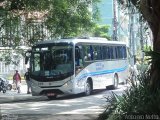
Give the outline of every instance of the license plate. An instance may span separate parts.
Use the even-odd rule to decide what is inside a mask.
[[[47,93],[47,96],[54,96],[56,94],[52,93]]]

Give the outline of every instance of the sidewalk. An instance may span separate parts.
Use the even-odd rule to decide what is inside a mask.
[[[1,90],[0,95],[0,105],[2,103],[15,102],[29,100],[33,100],[38,99],[43,96],[32,96],[32,94],[27,94],[27,86],[25,81],[23,81],[21,85],[21,93],[17,93],[17,90],[12,90],[14,89],[10,90],[7,90],[6,93],[3,93]]]

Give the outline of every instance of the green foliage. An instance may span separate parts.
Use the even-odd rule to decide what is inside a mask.
[[[94,21],[98,20],[98,10],[97,3],[101,1],[99,0],[45,0],[2,0],[0,3],[1,5],[3,2],[3,6],[0,6],[0,20],[1,18],[0,25],[0,41],[4,47],[6,46],[12,48],[12,49],[16,49],[16,47],[22,45],[31,46],[38,41],[44,40],[47,39],[52,39],[61,37],[62,38],[84,36],[88,35],[91,31],[95,24]],[[1,57],[0,55],[2,61],[6,61],[7,64],[12,63],[16,63],[12,59],[12,57],[9,57],[10,53],[5,53],[7,54],[1,54]],[[89,8],[93,6],[94,6],[94,10],[91,12]]]
[[[14,47],[22,44],[23,40],[26,45],[30,46],[36,42],[40,40],[48,39],[57,38],[61,37],[62,38],[82,36],[85,36],[91,32],[92,28],[93,26],[94,28],[94,23],[98,18],[98,10],[97,3],[101,1],[99,0],[83,0],[85,1],[79,0],[37,0],[39,1],[33,0],[6,0],[0,12],[0,17],[2,20],[0,24],[1,31],[4,31],[1,35],[2,40],[2,44],[6,46],[8,45]],[[95,7],[91,13],[90,9],[93,5]]]
[[[4,51],[0,53],[0,61],[2,61],[7,65],[12,64],[16,66],[18,66],[20,61],[21,58],[22,60],[22,56],[24,56],[25,51],[24,50],[19,48],[15,48],[14,50],[12,49],[13,50],[9,49]]]
[[[83,2],[78,0],[72,1],[68,1],[70,0],[63,2],[59,1],[55,1],[53,5],[53,6],[57,6],[53,9],[51,9],[48,15],[46,22],[45,22],[50,31],[52,30],[52,36],[57,37],[61,36],[62,38],[71,37],[80,36],[84,34],[84,32],[89,33],[94,24],[91,19],[92,19],[92,15],[88,8],[89,6],[88,2]]]
[[[152,47],[147,45],[144,45],[144,51],[148,51],[152,50]]]
[[[11,56],[11,52],[7,50],[7,51],[4,52],[6,53],[1,53],[0,57],[0,61],[5,61],[6,66],[7,65],[10,64],[12,60]]]
[[[107,102],[109,102],[107,105],[106,110],[100,115],[99,120],[122,120],[127,119],[127,115],[152,115],[150,114],[158,115],[160,110],[160,104],[159,106],[160,96],[160,91],[158,88],[156,91],[152,92],[150,85],[150,81],[151,77],[149,71],[148,71],[141,73],[137,78],[138,80],[135,85],[130,85],[132,86],[128,88],[122,96],[118,96],[113,93],[110,98],[107,99]]]
[[[109,27],[108,25],[95,25],[95,27],[93,29],[93,36],[97,37],[101,37],[106,38],[109,40],[112,38],[108,35]]]

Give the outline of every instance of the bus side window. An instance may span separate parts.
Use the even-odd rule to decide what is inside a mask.
[[[103,60],[107,59],[108,52],[107,54],[106,49],[106,47],[104,46],[103,45],[101,50],[102,54],[102,58]]]
[[[110,51],[109,46],[106,46],[106,59],[110,59],[111,58],[110,53]]]
[[[83,57],[84,61],[87,61],[88,57],[87,56],[87,46],[85,46],[83,45],[82,51],[83,49],[83,53],[84,57],[83,55],[84,59]]]
[[[83,66],[82,54],[82,50],[81,46],[76,46],[75,51],[75,60],[76,66]]]
[[[93,60],[94,59],[93,46],[90,45],[90,60]]]
[[[127,58],[127,53],[126,48],[127,47],[123,46],[123,57],[124,59]]]
[[[92,46],[93,50],[93,56],[94,60],[97,60],[97,49],[95,45]]]
[[[118,46],[118,50],[119,58],[122,59],[123,59],[122,53],[123,51],[122,50],[122,46]]]
[[[84,59],[85,61],[89,61],[93,60],[93,56],[94,58],[93,53],[93,49],[91,45],[84,45],[83,47]]]
[[[100,46],[97,45],[98,46],[94,45],[96,46],[93,46],[94,52],[93,51],[94,55],[94,60],[101,60],[102,58],[102,54],[100,50],[101,50]]]
[[[111,59],[112,59],[112,54],[113,56],[112,50],[112,46],[108,46],[108,58]]]
[[[115,59],[119,59],[118,46],[113,47],[116,48],[113,50],[115,50],[114,54],[115,53],[114,57]]]

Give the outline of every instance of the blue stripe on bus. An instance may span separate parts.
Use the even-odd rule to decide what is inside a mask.
[[[124,71],[127,67],[126,65],[125,67],[116,69],[108,70],[107,70],[96,72],[87,73],[83,74],[78,78],[79,80],[84,78],[88,76],[92,76],[106,74],[110,74],[111,73]]]

